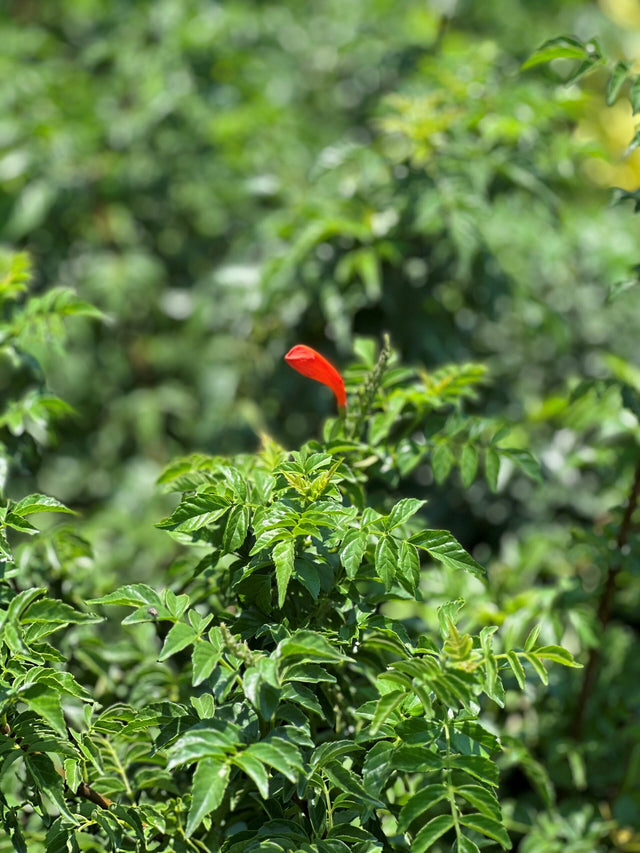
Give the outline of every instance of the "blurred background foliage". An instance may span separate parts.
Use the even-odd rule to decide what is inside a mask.
[[[290,448],[315,435],[332,405],[329,395],[287,369],[281,357],[293,343],[306,342],[346,366],[357,346],[388,331],[401,361],[433,370],[452,361],[483,362],[489,370],[486,388],[469,410],[515,423],[515,444],[541,458],[543,478],[537,483],[505,463],[495,495],[479,481],[465,490],[456,473],[445,479],[426,461],[403,484],[403,494],[429,497],[430,522],[450,529],[489,569],[493,586],[487,596],[465,579],[429,573],[426,600],[476,595],[470,622],[501,621],[513,632],[524,632],[530,619],[545,618],[550,642],[560,639],[584,657],[599,638],[593,600],[609,567],[610,544],[629,486],[638,444],[638,415],[619,392],[637,382],[640,288],[634,288],[640,256],[632,204],[609,205],[609,186],[635,192],[640,178],[640,152],[626,150],[636,128],[627,96],[606,105],[604,68],[570,87],[562,84],[572,64],[565,60],[523,71],[520,66],[541,43],[562,33],[598,38],[612,61],[640,56],[640,13],[634,0],[475,3],[470,0],[318,0],[303,10],[294,0],[47,0],[8,0],[0,9],[0,241],[32,255],[36,290],[69,288],[105,315],[67,323],[68,350],[54,348],[39,324],[26,324],[1,372],[4,392],[40,387],[43,378],[19,347],[35,352],[54,393],[74,407],[72,415],[51,402],[58,420],[54,437],[33,423],[33,451],[15,459],[6,490],[19,496],[29,489],[54,495],[82,512],[82,528],[95,547],[94,595],[118,579],[157,581],[175,555],[171,542],[152,526],[168,509],[154,482],[172,456],[197,450],[215,454],[254,449],[265,431]],[[640,713],[640,696],[626,694],[615,673],[638,683],[638,559],[623,566],[607,665],[589,729],[578,745],[558,727],[559,710],[574,707],[580,674],[508,711],[512,733],[529,741],[565,793],[561,815],[550,796],[531,793],[514,804],[513,823],[532,824],[523,851],[638,849],[638,729],[627,723]],[[608,751],[614,738],[628,760],[623,781]],[[538,791],[546,789],[539,765],[529,765]],[[515,798],[524,784],[515,771],[510,780]],[[11,423],[4,418],[2,441],[11,444]],[[597,805],[614,801],[615,814]]]

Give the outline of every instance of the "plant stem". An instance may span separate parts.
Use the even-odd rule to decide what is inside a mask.
[[[605,631],[609,622],[618,576],[621,569],[622,550],[627,543],[631,529],[632,517],[637,505],[640,494],[640,461],[638,461],[635,471],[633,482],[625,508],[616,543],[616,556],[612,559],[598,605],[597,616],[600,626],[601,638]],[[571,730],[572,736],[577,740],[581,740],[586,709],[597,680],[597,671],[600,658],[600,647],[594,647],[590,651],[579,696]]]

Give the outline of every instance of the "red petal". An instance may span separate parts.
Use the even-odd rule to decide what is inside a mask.
[[[306,345],[295,345],[285,356],[285,361],[295,370],[305,376],[328,386],[335,393],[339,407],[346,407],[346,395],[344,382],[338,371],[320,354]]]

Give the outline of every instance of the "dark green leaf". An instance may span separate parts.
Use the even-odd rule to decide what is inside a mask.
[[[503,825],[499,822],[485,815],[477,814],[466,814],[460,816],[460,821],[463,825],[496,841],[505,849],[511,849],[512,845],[511,841]]]
[[[427,853],[431,850],[435,841],[451,829],[454,825],[454,818],[449,814],[436,816],[425,825],[418,833],[413,840],[411,847],[412,853]]]
[[[210,758],[206,758],[197,765],[193,779],[191,804],[187,818],[186,835],[191,837],[205,816],[215,809],[221,804],[229,779],[230,766],[228,762],[223,762]]]
[[[398,566],[398,548],[397,541],[391,536],[384,535],[379,538],[375,551],[375,568],[378,575],[383,581],[387,590],[389,590],[393,584]]]
[[[276,544],[273,549],[272,555],[275,566],[278,595],[278,608],[283,607],[290,578],[294,568],[295,550],[295,540],[290,538]]]

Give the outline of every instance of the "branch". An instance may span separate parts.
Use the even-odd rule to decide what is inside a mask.
[[[598,605],[597,616],[601,630],[601,636],[605,631],[610,619],[612,606],[616,590],[618,576],[621,569],[621,553],[628,540],[631,529],[631,521],[640,496],[640,460],[636,467],[634,478],[623,516],[616,542],[617,548],[616,558],[611,562]],[[586,709],[597,680],[597,671],[600,658],[600,647],[590,649],[590,652],[571,730],[572,737],[577,740],[581,739]]]

